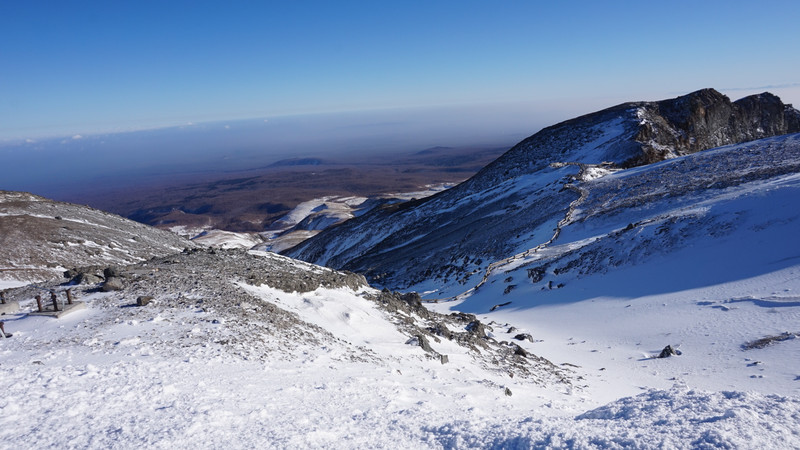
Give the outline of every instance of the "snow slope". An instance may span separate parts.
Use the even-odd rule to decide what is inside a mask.
[[[207,247],[224,248],[240,248],[249,249],[262,242],[261,238],[257,235],[248,233],[239,233],[214,229],[201,232],[190,240],[196,243]]]
[[[643,344],[611,350],[599,346],[616,340],[625,332],[580,328],[591,321],[572,308],[572,314],[581,322],[548,322],[556,316],[541,308],[526,318],[503,307],[487,317],[517,320],[512,325],[533,333],[536,342],[518,341],[528,351],[550,353],[568,379],[514,376],[479,363],[479,355],[490,350],[470,350],[445,339],[430,344],[450,359],[444,365],[410,341],[402,325],[416,314],[391,313],[369,298],[378,292],[357,283],[355,278],[274,255],[210,250],[171,256],[124,268],[127,282],[123,291],[104,293],[76,287],[87,308],[58,319],[17,314],[5,317],[6,329],[15,336],[0,340],[0,440],[6,448],[74,447],[89,448],[254,448],[310,448],[618,448],[622,447],[789,448],[800,446],[800,400],[785,389],[765,389],[777,375],[771,355],[791,357],[787,349],[796,348],[797,340],[776,344],[752,357],[765,363],[749,368],[743,363],[729,374],[721,358],[701,359],[694,343],[681,345],[684,355],[662,360],[644,360],[642,351],[657,350],[664,338],[636,331]],[[588,312],[601,323],[619,314],[615,300]],[[701,388],[691,384],[702,377],[673,376],[673,372],[711,370],[715,377]],[[635,323],[652,317],[653,301],[628,309]],[[32,307],[30,287],[12,291],[26,310]],[[490,335],[507,340],[506,323],[492,323]],[[155,301],[146,307],[131,306],[138,295],[152,295]],[[703,305],[697,309],[719,316],[739,314]],[[747,385],[739,379],[751,373],[767,375]],[[278,274],[275,283],[258,284],[260,277]],[[675,304],[671,312],[687,312],[692,305]],[[286,287],[294,283],[304,286],[301,293]],[[758,318],[741,302],[741,313]],[[597,369],[598,356],[603,358],[604,372]],[[763,280],[754,283],[762,287],[775,280]],[[727,339],[739,332],[729,328]]]
[[[449,183],[424,186],[424,190],[408,192],[381,194],[368,197],[351,197],[329,196],[301,203],[286,215],[272,224],[269,230],[260,234],[266,242],[253,248],[257,250],[270,251],[278,253],[289,249],[315,236],[325,229],[362,215],[375,208],[415,199],[427,197],[452,187]]]
[[[530,350],[556,363],[569,362],[585,377],[583,394],[594,401],[615,403],[601,414],[590,413],[581,417],[620,419],[628,413],[619,399],[645,389],[669,390],[675,384],[705,391],[711,398],[745,398],[730,391],[795,399],[800,398],[800,191],[800,135],[789,135],[700,153],[610,175],[579,184],[588,194],[563,225],[557,239],[548,246],[496,265],[480,288],[456,299],[428,305],[441,312],[454,310],[474,313],[485,322],[509,323],[534,337]],[[767,412],[755,413],[746,405],[740,403],[714,420],[722,431],[728,419],[744,414],[771,424],[773,417]],[[653,359],[667,344],[679,349],[682,355],[663,359]],[[770,344],[758,349],[750,343],[772,337]],[[800,428],[787,415],[789,429],[796,434]],[[732,444],[736,447],[761,447],[753,442]],[[442,293],[445,298],[459,291],[455,289]],[[798,444],[782,444],[778,448],[792,448]],[[432,299],[440,292],[429,292]]]

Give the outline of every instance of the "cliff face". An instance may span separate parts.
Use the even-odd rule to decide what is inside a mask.
[[[790,105],[786,105],[775,95],[768,93],[748,96],[733,103],[724,95],[712,89],[705,89],[677,98],[657,102],[641,103],[638,112],[640,126],[633,139],[641,145],[641,153],[623,162],[624,168],[652,163],[671,157],[688,154],[725,145],[740,143],[773,136],[800,132],[800,112]]]

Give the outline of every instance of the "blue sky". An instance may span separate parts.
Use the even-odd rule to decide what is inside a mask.
[[[768,90],[790,103],[800,104],[800,30],[800,3],[793,1],[674,1],[670,2],[522,1],[256,1],[240,2],[164,1],[7,1],[0,7],[0,140],[127,130],[195,122],[277,116],[303,113],[453,106],[501,118],[526,109],[553,110],[554,121],[630,100],[659,100],[711,86],[734,98]]]

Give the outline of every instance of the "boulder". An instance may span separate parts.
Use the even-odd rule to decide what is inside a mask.
[[[421,347],[425,351],[429,353],[435,353],[430,344],[428,340],[425,336],[421,334],[417,334],[407,341],[406,344],[413,345],[417,345]]]
[[[681,352],[670,345],[667,345],[661,352],[658,356],[658,358],[666,358],[672,356],[676,356],[681,355]]]
[[[111,278],[120,277],[122,276],[121,271],[118,267],[112,266],[105,268],[103,271],[104,278],[107,280]]]
[[[119,278],[113,277],[107,279],[103,285],[101,289],[103,292],[118,291],[123,289],[123,281]]]
[[[475,335],[481,338],[487,338],[485,327],[480,321],[476,320],[471,322],[466,326],[466,330]]]
[[[527,333],[521,333],[514,336],[514,339],[519,340],[528,340],[529,342],[533,342],[533,339],[531,335]]]
[[[512,343],[512,345],[514,348],[514,354],[517,355],[528,358],[529,355],[527,351],[525,350],[520,346]]]
[[[71,280],[77,284],[97,284],[102,282],[103,278],[97,275],[90,273],[81,273]]]

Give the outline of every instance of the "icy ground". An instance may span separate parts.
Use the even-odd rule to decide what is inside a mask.
[[[789,340],[746,352],[737,347],[743,341],[797,321],[797,305],[765,307],[754,301],[724,301],[728,289],[742,290],[740,285],[723,285],[704,292],[679,292],[634,299],[597,299],[556,308],[536,308],[524,317],[502,307],[487,317],[504,322],[491,324],[495,340],[508,339],[507,326],[531,333],[535,342],[517,341],[528,351],[547,356],[567,373],[567,381],[515,376],[480,365],[472,352],[443,339],[430,345],[450,358],[446,365],[427,356],[419,346],[409,344],[396,319],[405,315],[390,315],[365,297],[376,291],[354,285],[334,272],[273,255],[253,252],[230,259],[209,252],[198,255],[209,263],[186,265],[192,255],[180,255],[130,267],[131,277],[122,291],[98,292],[77,288],[88,307],[59,319],[16,314],[5,316],[6,330],[15,336],[0,340],[0,440],[3,448],[254,448],[537,448],[699,447],[704,448],[795,448],[800,445],[800,401],[790,371],[797,369],[799,339]],[[785,270],[746,283],[755,295],[768,288],[792,289],[797,283],[797,273]],[[285,283],[311,283],[306,293],[289,293],[269,285],[270,275],[281,273]],[[681,344],[682,356],[657,360],[644,358],[666,343]],[[138,295],[153,294],[155,302],[143,307],[132,306]],[[265,276],[268,284],[257,286],[244,281]],[[320,278],[343,286],[314,287]],[[13,293],[25,297],[36,291],[26,288]],[[714,294],[718,302],[697,305]],[[22,306],[28,311],[34,303],[27,299]]]

